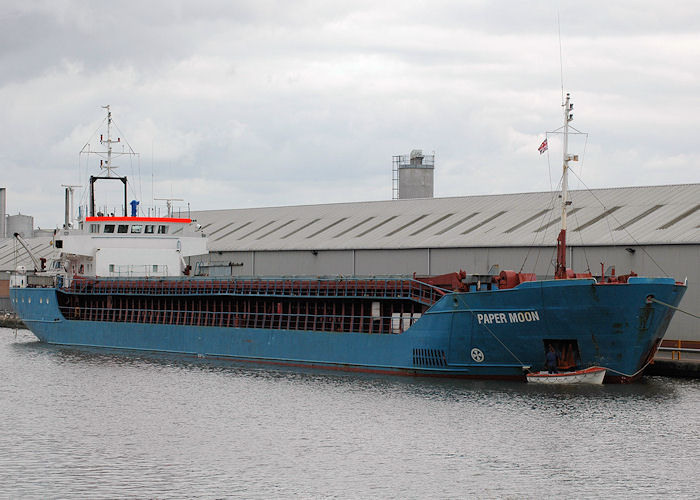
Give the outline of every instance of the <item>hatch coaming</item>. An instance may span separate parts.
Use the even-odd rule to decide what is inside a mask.
[[[444,291],[411,279],[373,280],[252,279],[218,280],[205,279],[121,280],[101,279],[74,279],[69,288],[60,291],[62,309],[68,318],[80,321],[106,321],[245,328],[339,332],[389,333],[394,334],[403,333],[414,325],[431,305],[444,295]]]

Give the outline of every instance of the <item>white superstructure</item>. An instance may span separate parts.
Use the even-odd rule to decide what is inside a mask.
[[[206,237],[189,218],[125,217],[107,217],[99,216],[86,218],[78,222],[78,228],[58,230],[55,235],[53,241],[55,252],[51,265],[52,270],[65,273],[68,277],[75,276],[181,276],[189,273],[189,267],[184,258],[207,253]]]

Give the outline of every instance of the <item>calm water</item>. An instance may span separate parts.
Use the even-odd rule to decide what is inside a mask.
[[[287,370],[59,348],[38,343],[28,331],[0,330],[0,497],[237,497],[444,498],[649,497],[698,498],[700,488],[698,461],[700,457],[700,382],[651,377],[637,385],[566,388],[538,387],[520,383],[442,381]]]

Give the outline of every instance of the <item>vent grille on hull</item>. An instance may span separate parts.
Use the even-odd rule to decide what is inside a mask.
[[[436,349],[418,348],[413,350],[413,362],[414,366],[427,367],[443,367],[447,366],[445,352],[442,350]]]

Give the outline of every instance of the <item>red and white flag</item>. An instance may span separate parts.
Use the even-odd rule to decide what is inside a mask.
[[[541,144],[538,149],[538,150],[542,155],[546,150],[547,152],[548,146],[547,139],[545,139]]]

